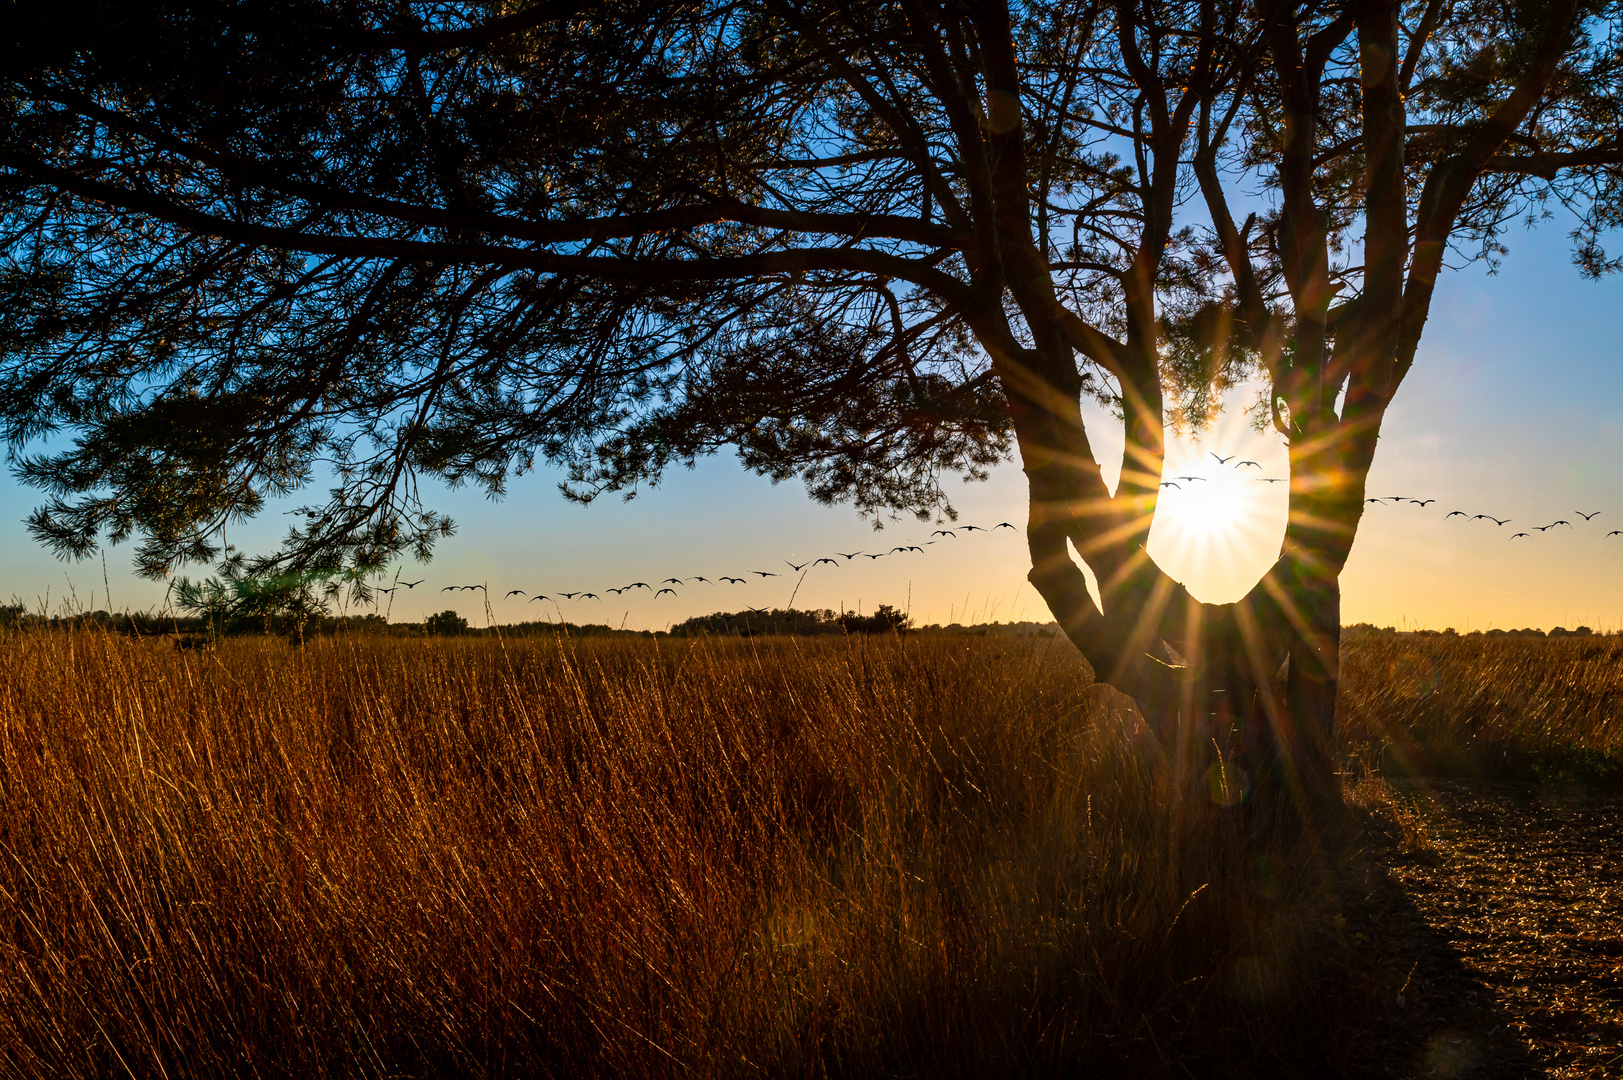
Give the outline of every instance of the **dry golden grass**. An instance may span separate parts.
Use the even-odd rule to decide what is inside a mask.
[[[1309,851],[1262,851],[1258,823],[1197,796],[1204,780],[1168,757],[1062,642],[951,638],[661,642],[335,639],[292,652],[280,641],[234,640],[195,654],[96,633],[36,632],[0,638],[0,1074],[21,1076],[368,1075],[1032,1075],[1073,1068],[1150,1075],[1196,1061],[1203,1074],[1246,1075],[1341,1051],[1324,1032],[1317,945],[1332,902]]]
[[[1384,771],[1508,776],[1551,775],[1606,776],[1623,767],[1623,637],[1549,639],[1476,636],[1369,635],[1351,639],[1344,647],[1338,723],[1347,755]]]

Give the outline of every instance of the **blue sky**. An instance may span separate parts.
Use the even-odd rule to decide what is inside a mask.
[[[1372,506],[1344,576],[1344,621],[1459,629],[1557,625],[1623,629],[1623,538],[1603,535],[1623,526],[1623,280],[1583,281],[1570,263],[1563,228],[1509,235],[1511,253],[1496,276],[1478,264],[1444,277],[1418,360],[1390,413],[1370,481],[1372,493],[1439,499],[1425,509],[1406,504]],[[451,606],[481,624],[486,616],[476,593],[441,593],[446,583],[489,582],[498,621],[546,616],[655,629],[697,613],[772,606],[872,608],[882,602],[909,609],[920,623],[1049,618],[1027,582],[1023,536],[1010,529],[940,538],[923,553],[818,567],[802,581],[783,563],[930,540],[934,526],[903,518],[877,534],[848,508],[817,506],[795,482],[777,485],[746,473],[727,455],[672,474],[629,504],[612,497],[585,508],[565,502],[545,472],[517,481],[501,504],[470,491],[444,492],[434,501],[460,525],[428,567],[405,566],[406,579],[428,578],[417,590],[397,594],[391,617],[412,620]],[[1152,533],[1151,552],[1201,598],[1223,602],[1238,597],[1272,561],[1283,525],[1284,485],[1243,484],[1203,455],[1211,449],[1258,459],[1269,475],[1284,476],[1282,439],[1254,432],[1234,408],[1199,443],[1177,442],[1169,455],[1169,475],[1204,467],[1215,483],[1198,496],[1169,491]],[[0,596],[55,611],[72,594],[84,608],[145,609],[162,605],[165,586],[133,577],[128,546],[107,549],[107,585],[100,561],[62,563],[30,541],[21,522],[38,498],[7,475],[0,482]],[[983,484],[952,484],[962,521],[988,528],[1004,521],[1025,525],[1024,479],[1011,463]],[[602,590],[634,581],[725,574],[747,576],[746,586],[689,584],[656,601],[649,591],[553,605],[500,598],[505,591]],[[262,551],[283,529],[274,511],[229,537],[240,546]],[[1512,518],[1508,527],[1443,518],[1453,508]],[[1565,517],[1575,524],[1510,542],[1512,532]],[[1093,429],[1100,454],[1119,453],[1119,435]],[[1602,512],[1590,523],[1571,516],[1577,510]]]

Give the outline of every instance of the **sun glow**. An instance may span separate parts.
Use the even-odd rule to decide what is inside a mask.
[[[1147,551],[1165,571],[1205,602],[1230,602],[1243,596],[1277,558],[1287,510],[1286,456],[1280,440],[1253,432],[1246,425],[1220,422],[1218,429],[1205,433],[1199,443],[1177,439],[1170,448]]]

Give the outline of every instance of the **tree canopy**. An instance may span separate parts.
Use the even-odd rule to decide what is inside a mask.
[[[541,461],[564,467],[571,498],[637,490],[671,466],[732,445],[750,468],[868,512],[950,513],[942,476],[985,469],[1017,450],[1031,487],[1031,579],[1097,671],[1150,706],[1177,654],[1202,678],[1240,680],[1274,726],[1284,723],[1264,684],[1289,659],[1291,711],[1326,716],[1333,705],[1340,574],[1354,535],[1384,411],[1413,363],[1439,273],[1453,261],[1496,256],[1508,226],[1558,208],[1574,215],[1577,268],[1592,275],[1619,268],[1602,241],[1620,222],[1620,5],[1612,0],[1069,0],[1051,3],[783,0],[405,3],[251,0],[181,4],[24,4],[4,57],[0,149],[0,415],[12,447],[65,438],[17,465],[49,497],[30,527],[61,553],[135,535],[144,572],[217,556],[218,526],[333,470],[338,483],[269,560],[290,567],[376,566],[404,549],[423,556],[450,525],[418,497],[421,477],[478,483],[494,494]],[[1244,603],[1205,612],[1144,555],[1169,423],[1201,423],[1222,391],[1250,376],[1264,387],[1259,416],[1291,445],[1291,513],[1278,564]],[[1118,411],[1128,447],[1119,484],[1107,488],[1079,407],[1090,395]],[[1105,604],[1089,599],[1072,547],[1097,574]]]

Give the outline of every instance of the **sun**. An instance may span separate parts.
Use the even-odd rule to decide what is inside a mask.
[[[1169,448],[1166,487],[1161,488],[1147,549],[1157,563],[1201,600],[1221,603],[1235,601],[1246,593],[1277,559],[1287,511],[1288,484],[1266,480],[1285,476],[1282,450],[1248,431],[1210,432],[1198,443],[1184,442]],[[1215,459],[1214,453],[1230,458],[1224,463]],[[1239,465],[1240,461],[1258,461],[1258,465]]]

